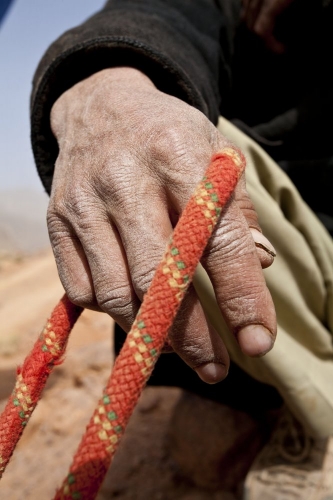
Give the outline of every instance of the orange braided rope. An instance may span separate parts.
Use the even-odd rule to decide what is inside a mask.
[[[73,499],[90,500],[95,498],[123,434],[126,426],[140,395],[154,367],[181,302],[192,279],[197,265],[222,210],[232,193],[245,166],[245,160],[241,153],[232,148],[226,148],[213,157],[205,176],[199,184],[180,218],[169,244],[122,349],[115,363],[111,376],[74,457],[69,473],[55,496],[55,500],[68,500]],[[52,367],[61,359],[70,330],[81,312],[80,308],[73,306],[65,296],[53,313],[39,340],[19,371],[15,389],[0,419],[0,474],[4,471],[19,438],[39,398]]]
[[[40,398],[49,375],[56,364],[60,364],[66,347],[69,334],[83,309],[73,305],[65,295],[52,312],[51,316],[30,353],[25,360],[22,366],[18,368],[15,388],[0,418],[0,479],[5,469],[17,443],[28,421]]]

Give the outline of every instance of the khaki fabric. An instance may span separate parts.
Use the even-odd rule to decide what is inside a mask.
[[[258,213],[261,229],[275,247],[277,254],[274,264],[264,272],[276,308],[278,323],[278,333],[276,343],[272,351],[262,358],[251,359],[241,353],[233,337],[228,331],[215,301],[214,292],[207,276],[202,268],[198,269],[195,281],[195,285],[208,317],[223,339],[233,360],[255,379],[273,385],[280,393],[291,410],[313,436],[324,437],[333,434],[333,346],[332,342],[333,322],[333,241],[323,226],[301,198],[294,185],[274,161],[253,141],[225,119],[221,118],[218,125],[219,130],[241,148],[247,159],[247,189]]]

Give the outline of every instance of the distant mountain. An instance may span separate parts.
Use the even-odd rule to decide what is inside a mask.
[[[21,190],[0,190],[0,254],[30,254],[48,247],[49,243],[48,234],[46,224],[46,213],[48,202],[48,196],[41,191],[27,190],[19,189]]]

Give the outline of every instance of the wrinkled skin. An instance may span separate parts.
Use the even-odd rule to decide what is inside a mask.
[[[243,0],[243,17],[248,28],[263,39],[269,49],[278,54],[280,54],[284,52],[286,48],[276,37],[274,33],[276,22],[278,18],[289,6],[294,0]]]
[[[176,98],[160,92],[145,75],[132,68],[115,68],[102,71],[77,84],[61,96],[52,108],[51,125],[58,142],[60,151],[56,163],[48,214],[49,233],[61,281],[71,301],[84,307],[105,311],[128,331],[163,253],[174,224],[208,165],[213,153],[227,145],[227,139],[221,135],[202,113]],[[246,192],[243,178],[223,215],[205,253],[202,262],[212,281],[221,311],[243,352],[251,356],[261,356],[271,348],[275,340],[276,326],[274,307],[260,268],[269,266],[273,261],[271,245],[261,233],[255,212]],[[226,377],[229,364],[228,354],[222,340],[207,322],[195,291],[191,288],[185,299],[169,337],[169,344],[204,381],[212,384]]]

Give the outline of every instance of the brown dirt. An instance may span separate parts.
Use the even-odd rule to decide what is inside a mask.
[[[148,388],[144,393],[130,423],[115,459],[99,494],[98,500],[232,500],[240,497],[242,480],[253,458],[262,444],[262,436],[259,430],[259,424],[247,415],[175,388]],[[108,316],[90,311],[85,311],[72,333],[64,363],[55,369],[49,380],[42,399],[32,417],[1,482],[0,498],[8,500],[46,500],[51,498],[67,471],[72,456],[101,392],[112,365],[111,327],[112,322]],[[1,260],[0,265],[0,411],[13,388],[16,368],[30,349],[49,313],[63,293],[51,252],[45,252],[33,257]]]

